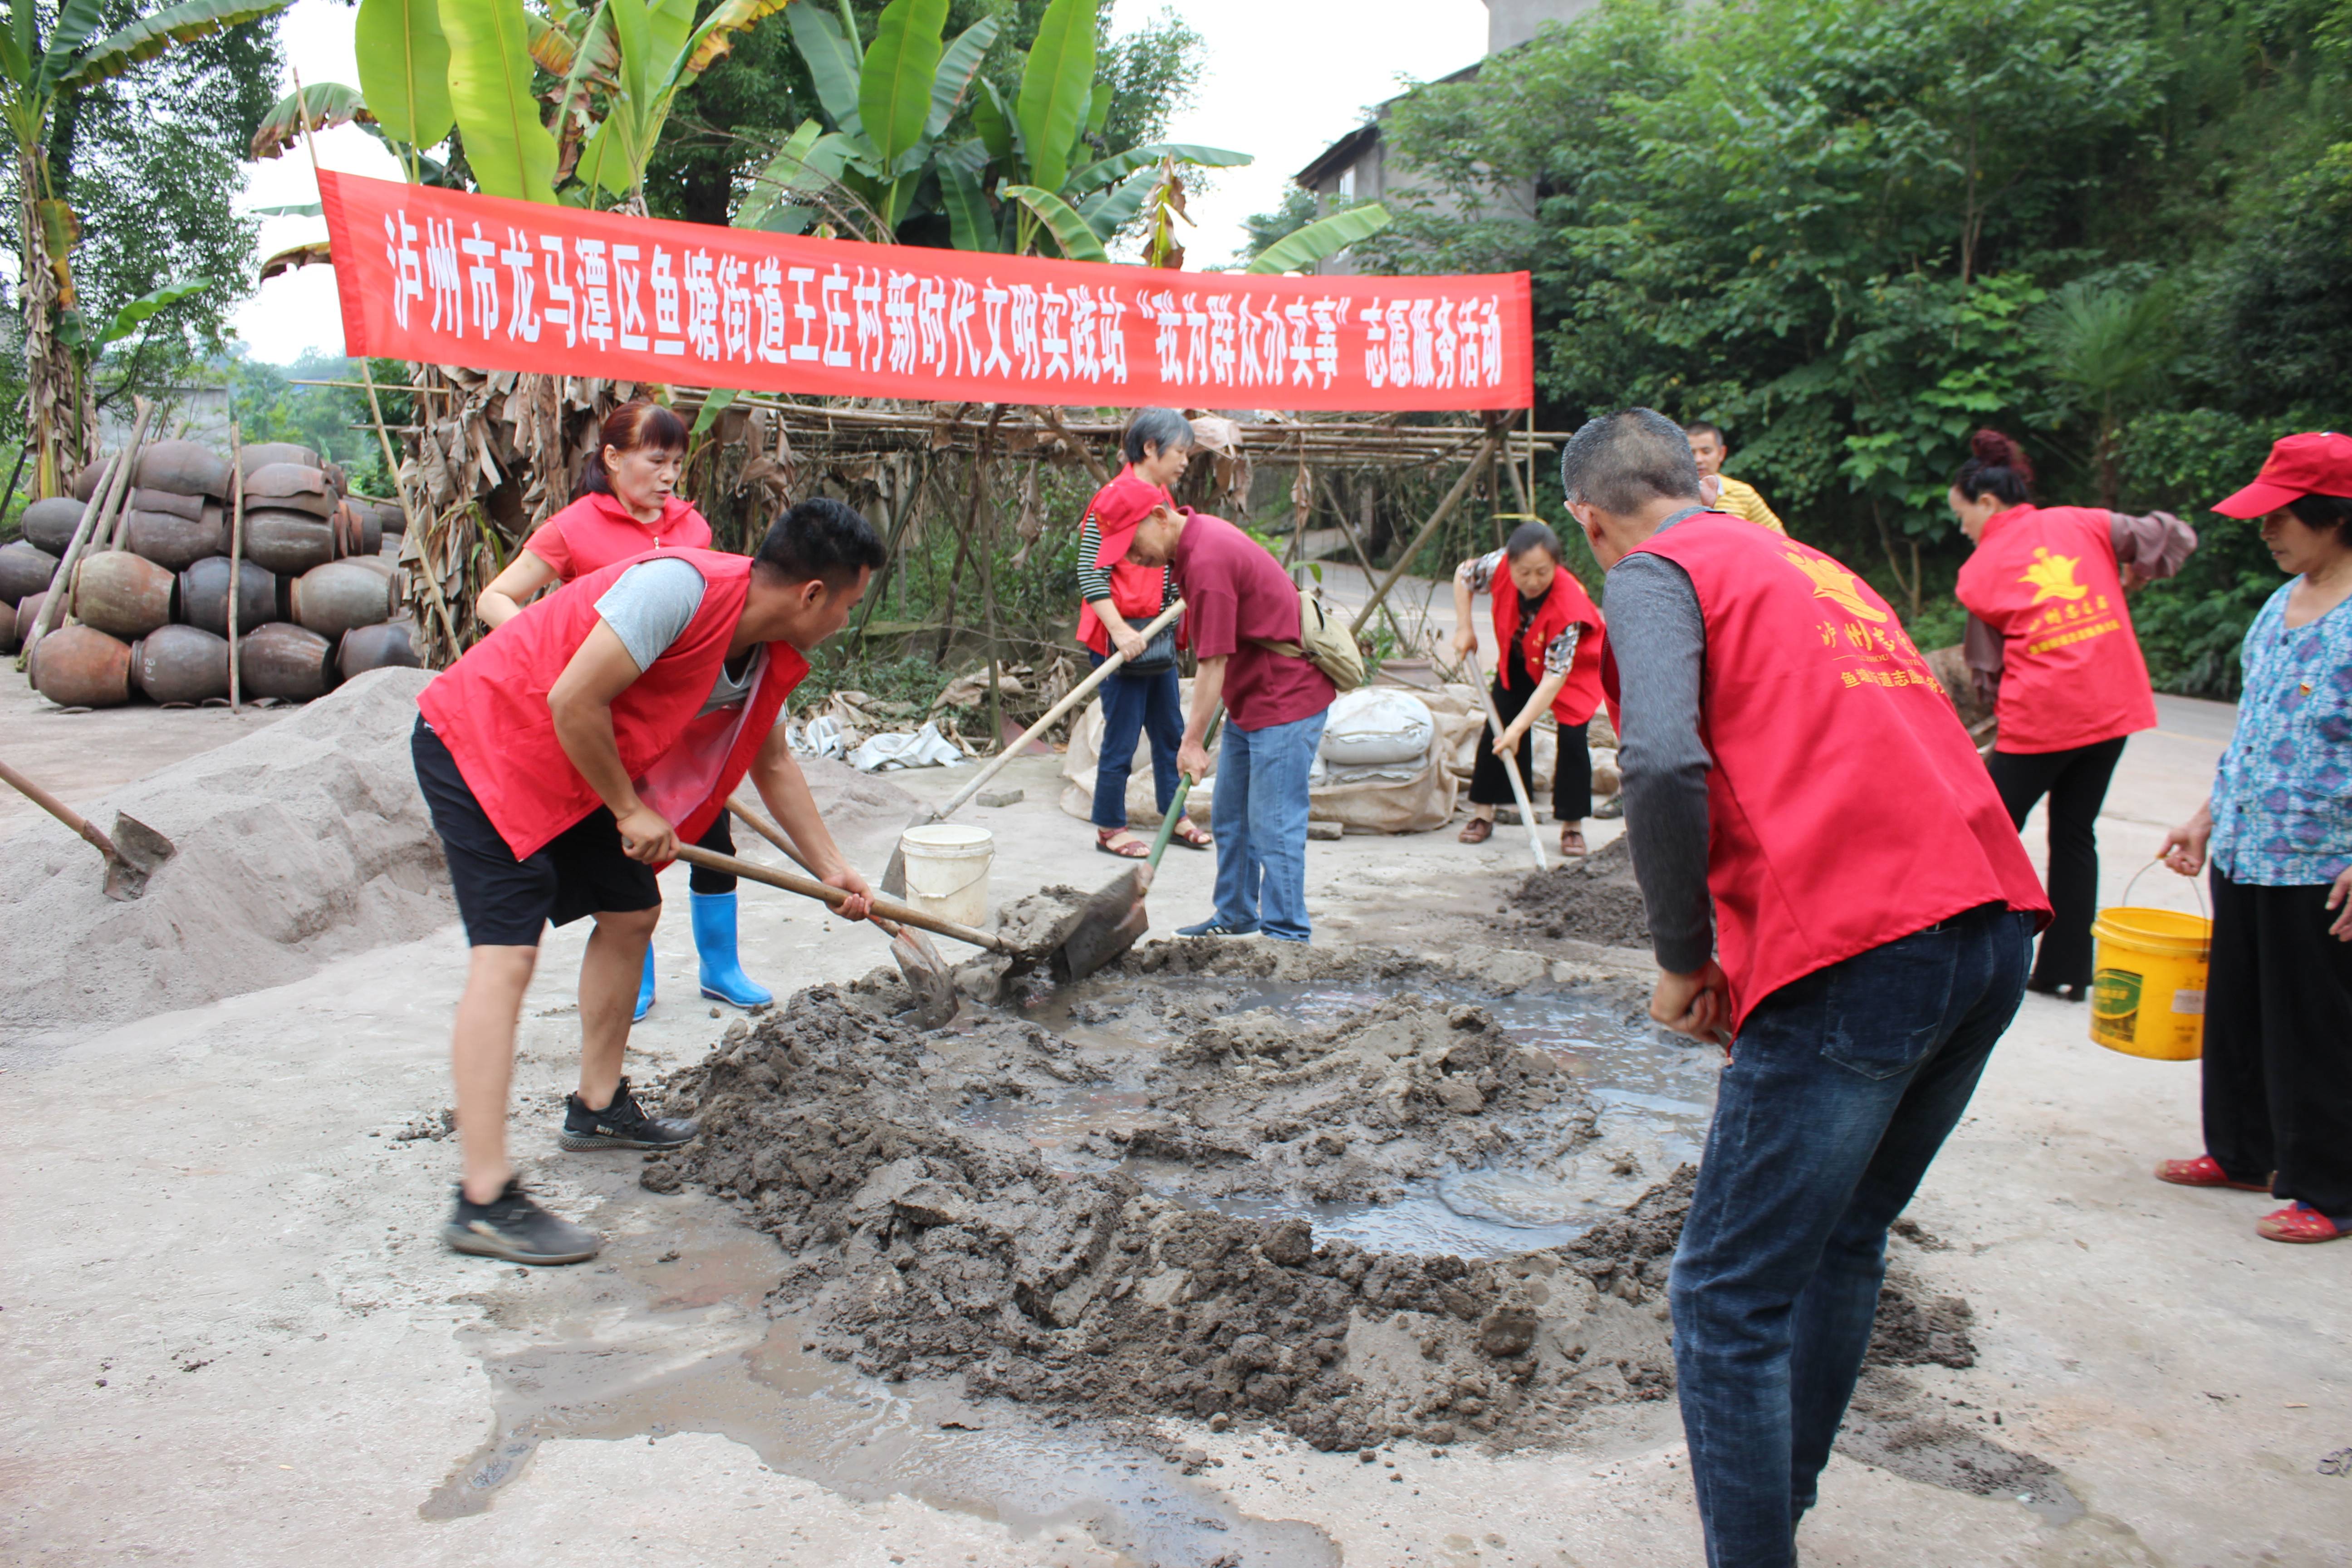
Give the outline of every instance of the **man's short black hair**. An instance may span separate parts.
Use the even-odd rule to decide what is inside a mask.
[[[1712,436],[1718,446],[1727,448],[1727,439],[1721,426],[1708,420],[1697,420],[1684,426],[1685,437],[1696,437],[1704,434]]]
[[[884,545],[866,519],[856,510],[836,499],[816,497],[794,504],[769,530],[755,554],[755,566],[776,574],[791,584],[820,579],[830,591],[855,584],[862,571],[879,569],[887,558]]]
[[[1631,514],[1658,497],[1698,502],[1700,477],[1683,428],[1653,409],[1638,407],[1591,419],[1564,444],[1561,456],[1561,479],[1565,499],[1621,515]]]

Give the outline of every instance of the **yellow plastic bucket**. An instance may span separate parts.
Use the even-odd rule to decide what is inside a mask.
[[[2211,921],[2200,915],[2126,905],[2104,910],[2092,926],[2096,943],[2089,1033],[2094,1042],[2126,1054],[2161,1060],[2192,1060],[2200,1058]]]

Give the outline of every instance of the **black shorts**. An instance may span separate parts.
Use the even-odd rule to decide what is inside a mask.
[[[468,787],[446,746],[420,717],[411,735],[414,766],[436,830],[443,842],[457,903],[470,945],[537,946],[546,924],[562,925],[596,912],[625,912],[656,908],[662,901],[653,868],[626,857],[611,811],[601,805],[533,854],[519,861]]]

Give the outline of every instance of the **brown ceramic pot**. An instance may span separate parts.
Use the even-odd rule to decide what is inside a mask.
[[[241,638],[238,652],[241,691],[247,697],[307,700],[321,696],[337,682],[332,645],[327,639],[297,625],[273,622]]]
[[[43,638],[32,656],[30,672],[35,689],[50,700],[64,707],[111,707],[129,701],[130,647],[123,641],[89,626],[62,626]]]
[[[186,440],[167,440],[149,444],[142,448],[133,478],[138,487],[191,497],[225,497],[228,492],[229,466],[225,455],[202,443]]]
[[[174,572],[186,568],[197,561],[220,552],[223,547],[217,523],[201,517],[189,518],[165,513],[134,510],[129,514],[124,541],[127,550]]]
[[[131,645],[130,672],[131,684],[154,702],[193,704],[228,695],[228,645],[226,638],[192,626],[175,625],[161,627]]]
[[[295,622],[333,641],[352,627],[382,624],[391,614],[389,578],[355,561],[340,561],[313,568],[292,584],[289,603]]]
[[[243,542],[245,557],[272,571],[296,576],[333,559],[332,523],[326,518],[301,511],[253,508],[246,513]]]
[[[21,539],[0,548],[0,600],[14,602],[47,589],[55,574],[60,557]]]
[[[129,551],[110,551],[85,556],[77,567],[68,608],[80,622],[122,639],[137,638],[170,622],[176,576],[172,571]]]
[[[23,539],[60,558],[67,550],[86,510],[86,503],[70,497],[57,497],[30,502],[20,516],[19,525]]]
[[[183,622],[225,637],[226,631],[226,611],[229,561],[226,555],[211,555],[194,563],[179,575],[177,617]],[[239,636],[268,623],[286,618],[287,582],[250,561],[240,563]]]
[[[305,511],[324,520],[332,516],[340,500],[320,469],[292,464],[272,464],[249,471],[244,483],[247,506]]]
[[[344,634],[338,647],[337,663],[342,680],[372,669],[389,667],[421,668],[421,660],[411,639],[412,623],[403,620],[380,625],[356,627]]]

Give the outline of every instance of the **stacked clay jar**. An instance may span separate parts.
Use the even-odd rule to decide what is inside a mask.
[[[0,548],[0,649],[33,637],[48,592],[67,591],[66,616],[29,651],[29,675],[42,695],[65,707],[110,707],[141,698],[184,706],[228,697],[229,596],[235,584],[240,696],[248,700],[310,700],[367,668],[419,663],[405,617],[396,619],[395,560],[402,517],[396,503],[351,495],[342,471],[309,448],[281,442],[244,447],[236,476],[225,456],[200,442],[169,439],[142,446],[119,520],[85,545],[69,585],[53,580],[100,481],[102,463],[84,470],[74,495],[33,501],[21,516],[22,540]],[[231,562],[231,484],[242,487],[245,507],[239,560]]]

